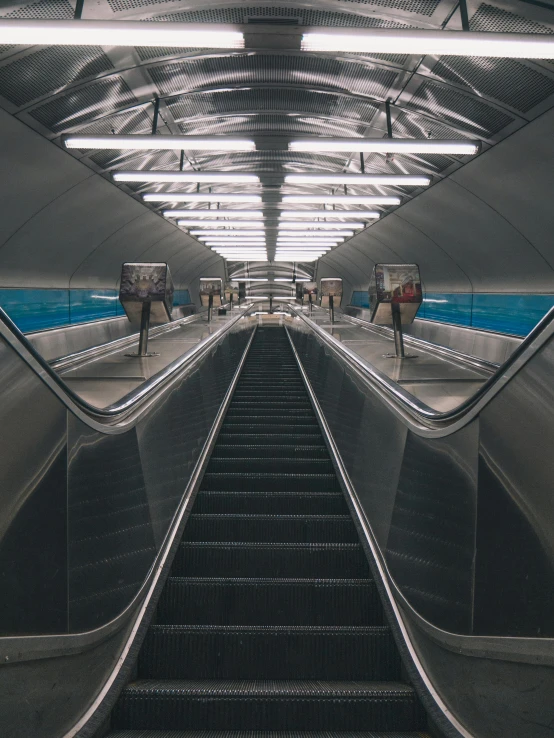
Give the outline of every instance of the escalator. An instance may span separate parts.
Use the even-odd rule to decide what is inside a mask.
[[[366,738],[414,738],[425,735],[426,716],[412,687],[403,678],[400,659],[361,545],[284,328],[260,327],[255,334],[156,611],[141,649],[135,678],[123,689],[112,715],[110,738],[179,738],[201,732],[206,737],[247,731],[333,733],[363,733]]]

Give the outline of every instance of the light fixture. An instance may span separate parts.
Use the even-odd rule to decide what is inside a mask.
[[[352,237],[355,233],[352,231],[342,230],[327,234],[328,233],[323,234],[317,231],[307,231],[307,229],[302,237],[308,239],[324,235],[341,237]],[[279,236],[288,237],[296,237],[298,234],[293,230],[282,230],[282,228],[279,232]]]
[[[259,228],[262,224],[258,221],[250,221],[246,220],[242,221],[238,220],[239,221],[212,221],[200,219],[194,219],[190,220],[186,219],[181,219],[176,223],[180,226],[189,228],[191,227],[202,226],[213,229],[214,228]]]
[[[281,202],[288,203],[294,203],[331,204],[335,203],[348,204],[381,205],[399,205],[401,202],[401,198],[394,196],[376,196],[354,195],[284,195]]]
[[[262,198],[258,195],[233,194],[221,193],[216,194],[208,193],[162,193],[149,193],[143,195],[143,200],[147,202],[235,202],[249,203],[261,202]]]
[[[252,229],[250,230],[231,230],[227,231],[223,230],[191,230],[189,235],[200,236],[211,236],[216,237],[229,235],[232,236],[265,236],[265,230],[258,230]]]
[[[208,209],[192,208],[190,209],[172,209],[163,211],[164,217],[169,218],[177,217],[192,218],[200,218],[208,220],[216,220],[229,217],[234,218],[244,218],[263,219],[263,211],[255,210],[221,209]]]
[[[426,176],[399,175],[362,174],[352,173],[346,173],[342,174],[287,174],[284,181],[288,184],[323,184],[338,185],[342,184],[363,185],[415,186],[428,186],[431,182],[431,178]]]
[[[286,237],[281,237],[277,239],[277,244],[301,244],[310,245],[308,244],[317,245],[328,245],[332,246],[342,242],[345,240],[343,238],[331,240],[332,239],[309,239]]]
[[[255,143],[251,140],[236,137],[218,136],[205,137],[199,136],[120,134],[90,136],[88,135],[71,134],[62,137],[64,146],[69,149],[82,149],[155,150],[171,150],[252,151],[256,150]]]
[[[364,152],[388,154],[441,154],[474,155],[480,151],[480,142],[475,140],[408,139],[381,138],[369,139],[352,138],[348,139],[313,138],[311,139],[301,139],[289,142],[289,150],[299,152],[319,152],[324,151],[347,152]]]
[[[293,256],[287,256],[277,255],[273,258],[275,262],[312,262],[317,260],[321,257],[318,256],[297,254]]]
[[[350,52],[398,54],[470,56],[549,59],[554,58],[554,38],[546,34],[496,33],[414,29],[350,29],[298,30],[287,28],[287,36],[277,37],[281,50],[298,50],[332,52]],[[1,18],[0,23],[0,44],[49,45],[135,46],[191,48],[245,48],[244,34],[231,25],[215,24],[192,24],[179,22],[71,20],[52,20]]]
[[[379,219],[381,214],[377,211],[355,210],[282,210],[279,217],[288,219],[297,218],[318,218],[333,219],[337,218],[344,219],[356,218],[372,220]]]
[[[303,243],[299,244],[297,243],[287,244],[277,243],[277,249],[282,250],[297,251],[299,248],[303,251],[326,251],[331,249],[333,245],[325,244],[319,244],[313,245],[309,243]]]
[[[292,278],[275,278],[274,281],[277,282],[293,282]]]
[[[347,33],[342,30],[308,31],[302,35],[301,49],[307,51],[338,52],[360,52],[373,55],[378,53],[399,54],[433,55],[496,57],[537,59],[554,58],[554,40],[552,36],[536,34],[500,33],[411,29],[349,29]]]
[[[0,23],[0,39],[9,38],[11,44],[38,45],[90,45],[113,46],[164,46],[203,48],[244,48],[244,34],[230,26],[198,24],[187,24],[176,22],[111,21],[83,20],[23,20],[1,18]]]
[[[143,182],[148,183],[152,182],[169,183],[259,183],[260,179],[257,175],[249,174],[236,173],[181,171],[171,171],[138,170],[134,171],[116,171],[112,173],[114,181],[123,182]]]
[[[318,231],[325,230],[336,231],[344,228],[361,229],[365,228],[365,224],[361,222],[337,223],[331,223],[315,221],[309,221],[289,222],[281,219],[280,227],[295,230],[308,230],[312,229]]]
[[[248,282],[267,282],[270,280],[266,278],[258,278],[234,277],[230,277],[230,281],[234,281],[241,282],[241,281]]]

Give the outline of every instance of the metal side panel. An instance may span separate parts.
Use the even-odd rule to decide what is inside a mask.
[[[471,738],[548,738],[554,719],[554,643],[552,623],[554,580],[551,481],[554,475],[551,412],[552,341],[542,346],[479,412],[440,437],[429,435],[392,409],[392,403],[372,387],[372,383],[327,346],[324,338],[301,321],[293,320],[286,324],[353,513],[407,668],[429,712],[445,736]]]

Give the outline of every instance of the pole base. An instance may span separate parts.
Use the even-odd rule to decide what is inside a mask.
[[[161,354],[154,352],[148,352],[144,354],[136,353],[129,353],[125,354],[126,357],[135,358],[145,358],[158,356]]]
[[[395,354],[389,353],[387,354],[382,354],[383,358],[402,359],[411,359],[418,358],[418,355],[406,354],[403,356],[398,356]]]

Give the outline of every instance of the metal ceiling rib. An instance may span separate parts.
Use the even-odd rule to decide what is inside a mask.
[[[360,171],[355,138],[386,135],[383,101],[392,100],[393,135],[403,137],[463,139],[476,136],[491,146],[554,103],[554,64],[516,60],[391,55],[311,53],[260,49],[224,52],[204,49],[67,47],[27,48],[0,46],[0,104],[51,139],[76,129],[83,133],[148,133],[151,128],[153,95],[162,97],[160,132],[194,135],[239,133],[353,137],[353,153],[294,153],[272,150],[243,153],[207,151],[187,152],[186,166],[206,170],[233,171],[246,170],[262,173]],[[270,23],[342,28],[460,28],[457,0],[320,0],[310,8],[304,0],[248,2],[224,0],[85,0],[84,18],[168,20],[201,23],[252,23]],[[516,0],[468,0],[471,30],[554,34],[553,13]],[[178,165],[178,152],[113,151],[75,152],[96,171],[116,168],[175,169]],[[365,156],[366,171],[389,173],[430,173],[442,177],[461,164],[461,159],[439,155],[383,157]],[[0,17],[67,19],[73,16],[74,0],[3,0]],[[130,193],[143,189],[121,185]]]

